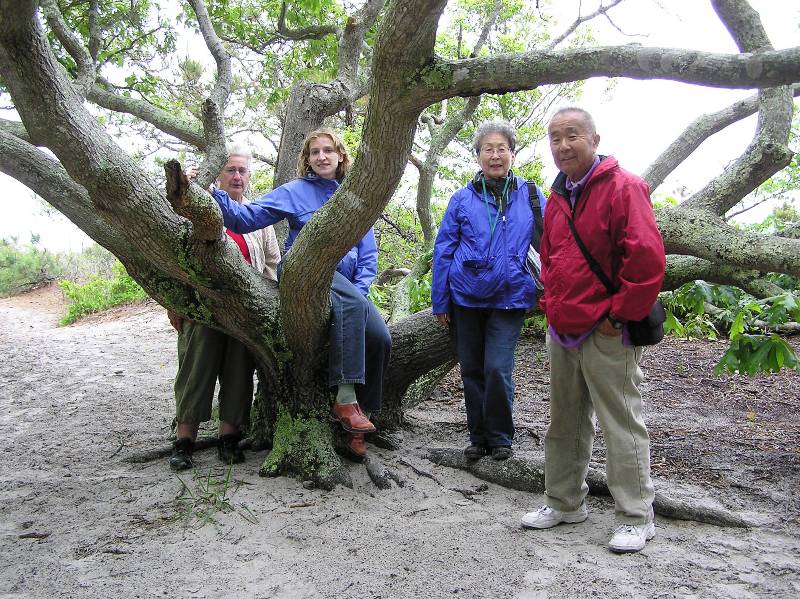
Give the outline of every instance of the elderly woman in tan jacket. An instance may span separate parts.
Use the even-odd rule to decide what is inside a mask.
[[[221,332],[168,312],[170,323],[178,332],[178,371],[175,382],[177,437],[169,465],[174,469],[182,470],[193,467],[192,454],[199,424],[210,419],[215,385],[219,379],[219,431],[218,454],[224,463],[239,463],[245,459],[239,444],[244,427],[248,424],[253,395],[253,377],[256,364],[251,354],[240,341]],[[280,257],[279,246],[272,226],[241,235],[225,230],[242,252],[244,258],[252,267],[272,280],[277,280],[276,270]],[[232,199],[240,203],[248,203],[244,195],[250,182],[250,154],[246,150],[232,149],[218,179],[217,187],[227,192]]]

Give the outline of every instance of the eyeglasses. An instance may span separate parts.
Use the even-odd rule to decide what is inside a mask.
[[[499,156],[504,156],[511,152],[510,148],[506,146],[493,147],[491,146],[485,146],[480,148],[480,153],[487,156],[491,156],[495,154]]]
[[[245,176],[249,173],[249,169],[242,167],[228,167],[223,170],[224,173],[230,175],[234,175],[238,172],[241,176]]]

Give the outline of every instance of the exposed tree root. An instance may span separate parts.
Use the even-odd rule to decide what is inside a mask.
[[[380,429],[374,433],[365,434],[366,441],[380,448],[395,451],[401,448],[403,443],[403,432],[399,429],[388,430],[386,429]]]
[[[406,483],[397,473],[390,469],[379,458],[367,456],[364,461],[364,465],[371,480],[378,488],[383,490],[391,488],[393,482],[399,487],[403,487]]]
[[[479,478],[508,488],[535,493],[542,493],[544,489],[544,455],[517,455],[507,460],[500,462],[487,458],[472,461],[465,458],[461,449],[451,448],[429,448],[426,458],[436,464],[467,471]],[[693,521],[720,526],[747,528],[753,525],[740,515],[724,509],[706,505],[691,504],[683,500],[671,498],[661,493],[656,493],[653,508],[655,513],[670,518]],[[590,494],[598,496],[609,496],[605,474],[591,467],[586,478]]]

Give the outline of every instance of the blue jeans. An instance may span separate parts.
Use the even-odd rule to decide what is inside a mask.
[[[468,429],[471,443],[490,447],[511,446],[514,435],[513,415],[514,384],[512,376],[514,364],[514,352],[524,319],[524,309],[505,310],[489,308],[471,308],[453,305],[450,312],[451,320],[451,331],[454,337],[464,390]]]
[[[375,412],[380,409],[382,401],[383,380],[389,363],[391,344],[390,333],[378,309],[345,277],[338,272],[334,272],[331,290],[331,319],[329,331],[329,385],[334,386],[341,384],[355,384],[356,397],[362,409],[368,412]]]

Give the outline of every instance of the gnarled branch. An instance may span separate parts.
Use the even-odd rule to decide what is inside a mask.
[[[789,164],[793,155],[787,144],[791,125],[793,104],[791,90],[785,86],[769,89],[761,89],[759,93],[759,122],[755,137],[744,153],[719,177],[684,203],[687,208],[705,210],[722,216],[762,182]],[[714,8],[742,51],[753,52],[772,51],[772,46],[757,14],[745,0],[714,0]]]
[[[202,116],[206,149],[206,156],[199,169],[197,181],[200,186],[204,187],[214,181],[224,164],[227,157],[225,138],[224,113],[233,80],[230,56],[215,32],[203,0],[188,0],[197,18],[199,27],[205,42],[217,65],[217,78],[213,89],[203,105]]]
[[[706,86],[749,89],[790,84],[800,81],[800,47],[745,54],[728,54],[693,51],[683,49],[633,46],[617,46],[574,49],[561,51],[532,51],[516,54],[502,54],[489,57],[454,60],[431,60],[420,74],[416,85],[410,86],[407,92],[421,105],[426,106],[454,96],[472,96],[484,93],[502,93],[533,89],[541,85],[561,83],[596,77],[624,77],[632,79],[663,79]]]
[[[738,101],[719,111],[700,116],[691,123],[675,141],[660,155],[653,162],[645,171],[642,176],[649,184],[652,190],[657,189],[669,175],[693,153],[706,139],[730,125],[755,113],[759,107],[759,96],[756,94],[745,99]],[[791,87],[791,93],[796,97],[800,95],[800,84],[796,84]]]

